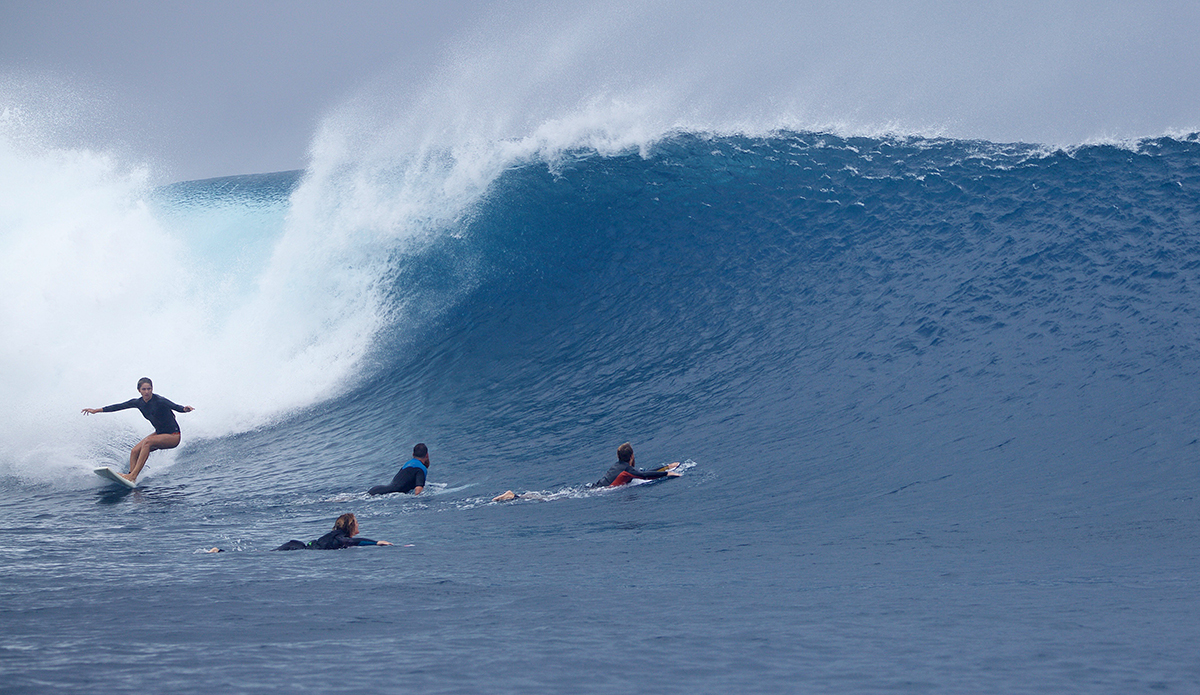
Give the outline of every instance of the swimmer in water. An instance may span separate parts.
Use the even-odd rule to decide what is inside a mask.
[[[155,432],[142,439],[130,452],[129,474],[117,473],[134,483],[152,451],[176,448],[181,442],[181,431],[173,412],[188,413],[195,409],[190,406],[179,406],[166,398],[154,393],[151,379],[144,377],[136,383],[140,397],[121,403],[98,408],[84,408],[81,412],[88,415],[104,412],[112,412],[136,407],[155,428]]]

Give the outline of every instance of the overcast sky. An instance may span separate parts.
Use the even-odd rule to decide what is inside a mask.
[[[811,122],[883,124],[953,136],[1069,144],[1101,138],[1152,136],[1200,127],[1200,2],[1039,2],[981,3],[881,0],[854,2],[639,2],[627,4],[523,1],[254,1],[242,0],[90,2],[0,0],[0,105],[40,114],[79,142],[144,158],[176,180],[304,167],[311,137],[326,114],[362,93],[402,91],[429,79],[450,53],[473,54],[475,68],[506,64],[485,76],[490,89],[503,90],[510,80],[535,93],[541,76],[557,63],[582,72],[557,74],[552,98],[571,99],[570,86],[637,80],[644,69],[657,85],[675,78],[690,82],[693,96],[707,91],[758,109],[799,109]]]

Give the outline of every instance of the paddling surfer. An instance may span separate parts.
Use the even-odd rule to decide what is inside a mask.
[[[618,461],[607,472],[603,478],[590,486],[594,487],[615,487],[627,484],[634,479],[656,479],[664,477],[677,477],[681,475],[673,470],[680,464],[675,462],[654,471],[641,471],[634,468],[635,456],[630,443],[626,442],[619,447],[617,451]]]
[[[137,389],[141,396],[122,403],[110,405],[100,408],[84,408],[81,412],[88,415],[104,412],[112,412],[136,407],[155,428],[155,432],[142,439],[130,452],[129,474],[117,473],[131,482],[135,481],[152,451],[176,448],[181,442],[181,431],[175,417],[174,412],[186,413],[195,410],[190,406],[181,406],[153,392],[153,385],[151,379],[144,377],[137,382]]]
[[[342,549],[351,547],[375,545],[382,546],[394,545],[387,541],[379,541],[363,538],[356,538],[359,530],[355,515],[351,513],[344,513],[337,518],[331,532],[327,533],[317,540],[307,543],[297,540],[291,540],[274,550],[317,549]],[[216,548],[207,552],[221,551]]]
[[[417,443],[413,449],[413,458],[404,464],[388,485],[377,485],[368,490],[369,495],[379,495],[400,492],[418,495],[422,492],[425,485],[430,459],[427,447],[424,443]]]
[[[666,477],[678,477],[682,475],[674,470],[680,463],[674,462],[654,471],[642,471],[634,468],[635,457],[631,444],[627,442],[619,446],[617,451],[618,461],[607,472],[603,478],[590,486],[594,488],[599,487],[615,487],[627,484],[635,479],[656,479]],[[510,490],[493,498],[492,501],[497,502],[507,501],[515,499],[539,499],[543,496],[539,493],[528,493],[516,494]]]

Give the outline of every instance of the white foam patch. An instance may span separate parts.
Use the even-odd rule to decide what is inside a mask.
[[[345,188],[328,181],[315,196],[299,190],[284,219],[264,222],[261,210],[248,210],[242,222],[245,235],[275,235],[246,258],[205,258],[205,243],[179,214],[166,214],[154,205],[151,170],[96,150],[56,146],[40,135],[36,115],[8,106],[0,114],[0,260],[0,322],[6,333],[0,344],[0,371],[7,390],[0,408],[0,474],[36,481],[86,477],[94,465],[124,465],[129,447],[150,430],[136,410],[84,417],[79,410],[132,399],[139,376],[155,379],[155,391],[196,411],[178,416],[185,438],[213,437],[257,427],[286,412],[318,402],[354,385],[351,377],[381,326],[397,315],[397,306],[381,307],[380,278],[386,274],[389,253],[404,236],[420,230],[421,211],[406,209],[418,223],[359,214],[354,180]],[[155,453],[154,465],[169,463],[170,454]]]

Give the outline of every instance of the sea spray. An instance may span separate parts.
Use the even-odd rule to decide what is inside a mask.
[[[6,193],[0,204],[0,316],[6,331],[0,359],[7,394],[0,415],[5,423],[0,463],[6,473],[44,479],[108,462],[145,432],[145,423],[118,414],[84,418],[79,410],[128,399],[139,376],[152,376],[160,393],[198,410],[180,419],[187,442],[196,437],[213,437],[261,426],[279,415],[343,391],[383,320],[403,313],[395,306],[380,310],[377,289],[397,240],[393,225],[363,224],[350,212],[331,211],[345,200],[335,194],[312,203],[302,191],[293,205],[294,178],[273,187],[255,181],[255,195],[247,198],[219,181],[157,189],[148,167],[131,164],[113,153],[52,145],[39,139],[30,119],[9,110],[0,124],[0,181]],[[173,454],[159,454],[160,464],[169,462]]]

